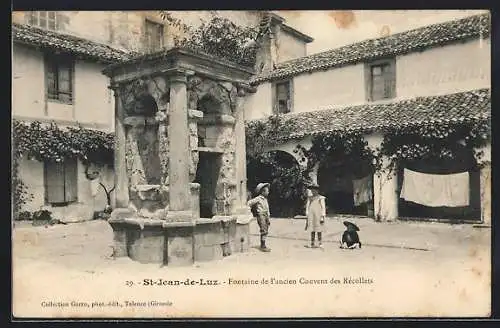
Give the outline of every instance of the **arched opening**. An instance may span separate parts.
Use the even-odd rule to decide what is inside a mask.
[[[209,94],[206,94],[200,98],[197,103],[197,110],[202,111],[204,114],[209,115],[218,114],[222,114],[222,108],[221,104],[213,95]]]
[[[149,120],[145,120],[145,125],[143,129],[140,133],[137,133],[136,139],[138,151],[142,162],[142,166],[147,183],[148,184],[160,184],[162,172],[159,153],[158,130],[158,124]],[[158,106],[154,98],[148,94],[142,94],[135,100],[135,108],[134,115],[143,117],[145,118],[154,117],[158,110]]]
[[[422,173],[427,175],[425,181],[420,180],[418,193],[436,193],[435,198],[452,197],[437,192],[438,187],[426,185],[427,180],[432,181],[433,177],[456,174],[460,174],[465,179],[458,179],[453,188],[462,193],[468,193],[469,203],[467,206],[428,206],[403,199],[399,196],[399,213],[400,217],[410,219],[414,218],[427,219],[449,220],[458,222],[480,220],[481,214],[480,183],[480,172],[473,153],[471,149],[464,147],[456,147],[453,151],[453,158],[443,158],[439,157],[428,158],[424,160],[414,160],[401,162],[398,169],[398,195],[401,195],[401,191],[404,181],[404,169],[406,168],[414,172]],[[454,202],[450,199],[440,199],[441,203]]]
[[[320,189],[320,193],[326,197],[327,214],[342,214],[367,216],[373,210],[373,170],[372,163],[367,160],[357,159],[349,157],[327,157],[321,161],[319,165],[317,178]]]
[[[253,195],[253,192],[258,183],[267,182],[271,184],[270,189],[270,193],[268,198],[271,216],[276,217],[292,217],[299,214],[304,214],[306,195],[307,181],[304,175],[303,170],[293,155],[283,151],[271,151],[252,157],[247,157],[247,186],[249,189],[249,195]]]
[[[225,126],[218,118],[222,110],[223,104],[212,95],[208,93],[198,99],[197,104],[197,110],[204,112],[203,118],[197,123],[198,151],[198,161],[196,169],[196,174],[194,182],[200,184],[200,216],[204,218],[210,218],[216,215],[223,215],[226,211],[226,201],[227,186],[224,182],[224,165],[227,165],[223,160],[224,152],[231,150],[220,147],[221,137],[226,129],[231,128],[230,126]]]

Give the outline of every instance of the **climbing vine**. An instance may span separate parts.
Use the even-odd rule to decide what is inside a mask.
[[[60,162],[67,158],[77,158],[86,163],[107,164],[112,163],[113,159],[114,138],[113,134],[101,131],[83,128],[81,126],[62,129],[54,123],[45,125],[37,121],[30,123],[30,124],[15,120],[13,130],[13,147],[16,157],[25,157],[43,162],[49,161]]]
[[[287,136],[293,131],[284,121],[282,115],[276,114],[268,117],[267,120],[257,120],[248,122],[246,128],[246,144],[247,154],[252,155],[256,155],[262,153],[267,147],[271,147],[279,144],[285,141]]]
[[[304,214],[304,209],[307,186],[310,182],[303,166],[298,164],[293,157],[282,152],[266,152],[253,156],[248,156],[247,161],[248,186],[252,192],[259,182],[271,182],[269,200],[271,215],[279,217],[290,217],[299,214]]]
[[[114,135],[97,130],[87,129],[80,126],[63,129],[59,128],[55,123],[45,125],[37,121],[30,123],[14,120],[12,133],[13,143],[12,183],[14,202],[14,213],[17,213],[24,204],[30,201],[33,196],[29,194],[25,185],[19,176],[18,168],[19,164],[19,159],[24,158],[37,160],[41,162],[61,162],[68,158],[78,158],[84,163],[109,164],[113,162]]]
[[[380,165],[378,157],[375,151],[369,148],[367,142],[361,133],[357,132],[346,133],[333,131],[315,135],[312,140],[312,146],[308,149],[298,147],[307,159],[307,166],[309,170],[318,163],[342,162],[354,175],[359,174],[366,174],[365,170],[367,165],[371,171],[377,170]]]
[[[389,160],[387,170],[392,170],[401,163],[418,160],[423,161],[431,161],[438,160],[451,161],[455,160],[466,150],[473,154],[476,159],[480,159],[483,154],[480,149],[490,141],[491,137],[490,121],[472,121],[474,122],[434,125],[427,125],[390,131],[385,134],[381,149],[380,155],[386,156]]]
[[[237,25],[229,19],[218,16],[214,17],[208,21],[202,20],[201,25],[196,28],[189,27],[180,20],[172,16],[172,14],[165,11],[160,11],[160,16],[171,25],[183,32],[181,36],[174,36],[174,46],[179,47],[188,48],[192,50],[204,52],[208,54],[229,60],[245,66],[252,67],[255,65],[258,46],[256,41],[259,36],[260,28],[252,26],[245,27]]]

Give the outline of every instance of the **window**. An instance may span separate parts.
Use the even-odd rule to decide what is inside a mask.
[[[73,79],[74,63],[72,59],[68,57],[59,55],[59,56],[46,55],[46,77],[47,95],[49,100],[57,100],[66,103],[72,103],[73,97]]]
[[[44,162],[45,184],[45,188],[46,202],[56,206],[63,206],[69,203],[77,201],[77,159],[67,159],[63,162]]]
[[[291,81],[282,81],[284,82],[279,82],[274,85],[274,94],[275,100],[273,105],[274,113],[278,113],[282,114],[291,112],[292,106],[292,85]]]
[[[388,60],[374,63],[367,65],[368,85],[367,91],[369,100],[374,101],[386,99],[390,99],[395,97],[396,78],[395,73],[395,60]]]
[[[46,29],[55,30],[57,29],[57,16],[55,11],[34,11],[28,13],[28,24],[42,28]]]
[[[147,51],[153,52],[154,51],[158,51],[163,48],[164,36],[164,25],[149,20],[145,20],[145,44]]]

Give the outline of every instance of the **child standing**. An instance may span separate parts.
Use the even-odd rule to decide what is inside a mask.
[[[259,183],[256,188],[255,192],[258,196],[252,199],[247,202],[247,206],[249,206],[251,210],[253,215],[257,218],[257,222],[259,226],[261,243],[260,250],[264,252],[270,252],[270,248],[267,247],[266,242],[266,238],[268,234],[268,230],[270,225],[270,219],[269,205],[267,199],[269,192],[270,183]]]
[[[322,249],[322,234],[324,226],[326,211],[325,197],[319,194],[319,186],[316,184],[314,184],[308,187],[312,195],[308,197],[306,205],[306,215],[307,217],[305,229],[307,231],[309,230],[311,234],[311,247],[315,249],[315,237],[317,232],[318,240],[318,246]]]

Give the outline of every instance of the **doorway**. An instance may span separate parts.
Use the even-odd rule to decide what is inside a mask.
[[[216,213],[216,190],[222,162],[222,153],[201,151],[199,153],[199,158],[196,175],[195,182],[200,184],[200,218],[212,218]]]

